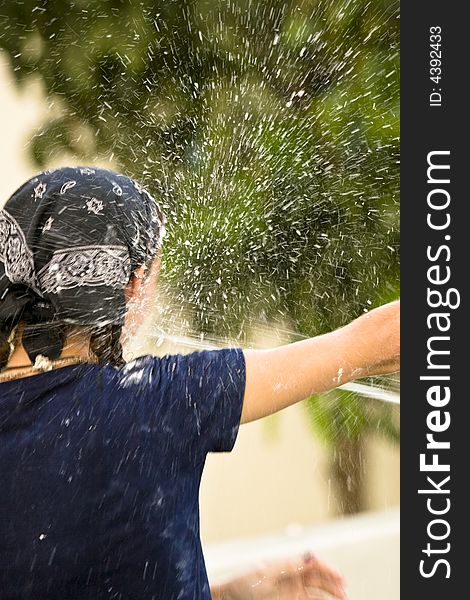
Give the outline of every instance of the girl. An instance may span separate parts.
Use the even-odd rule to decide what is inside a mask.
[[[268,350],[230,348],[159,357],[147,355],[125,364],[121,347],[137,330],[155,295],[165,218],[153,198],[133,180],[105,169],[84,167],[49,170],[26,182],[8,201],[0,214],[0,469],[2,492],[0,496],[0,598],[81,599],[203,600],[211,598],[199,536],[198,488],[207,452],[232,450],[240,424],[271,414],[305,398],[363,376],[398,370],[399,344],[399,303],[395,302],[372,311],[333,333]]]

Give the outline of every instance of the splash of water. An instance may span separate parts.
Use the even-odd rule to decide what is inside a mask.
[[[172,334],[156,326],[153,326],[150,338],[158,347],[164,342],[170,342],[182,348],[187,348],[193,350],[214,350],[226,346],[230,346],[235,347],[240,345],[237,340],[223,339],[212,336],[208,340],[194,335],[182,335]],[[361,382],[354,381],[339,386],[339,389],[347,390],[365,397],[388,403],[400,405],[400,394],[393,389],[389,389],[392,382],[392,388],[398,386],[395,379],[374,377],[372,381],[365,380]],[[288,333],[293,341],[299,341],[308,338],[293,331],[288,331],[284,330],[284,333]]]

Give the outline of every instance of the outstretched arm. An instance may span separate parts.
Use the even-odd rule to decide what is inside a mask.
[[[400,302],[396,301],[373,310],[361,316],[342,328],[327,334],[271,349],[263,350],[245,350],[246,376],[246,383],[241,422],[246,423],[274,413],[314,394],[326,391],[348,382],[362,377],[389,373],[399,370],[399,316]]]

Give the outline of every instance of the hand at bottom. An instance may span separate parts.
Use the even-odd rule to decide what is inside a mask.
[[[307,555],[303,559],[282,561],[268,564],[266,566],[232,580],[213,590],[213,600],[345,600],[346,596],[343,587],[343,579],[339,573],[312,555]]]

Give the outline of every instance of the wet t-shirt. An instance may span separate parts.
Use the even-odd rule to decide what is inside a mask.
[[[118,370],[110,365],[74,365],[0,384],[0,600],[47,600],[117,599],[126,600],[205,600],[211,598],[200,541],[198,495],[201,476],[207,452],[232,450],[238,430],[245,387],[245,364],[242,349],[232,348],[161,357],[144,356]]]

